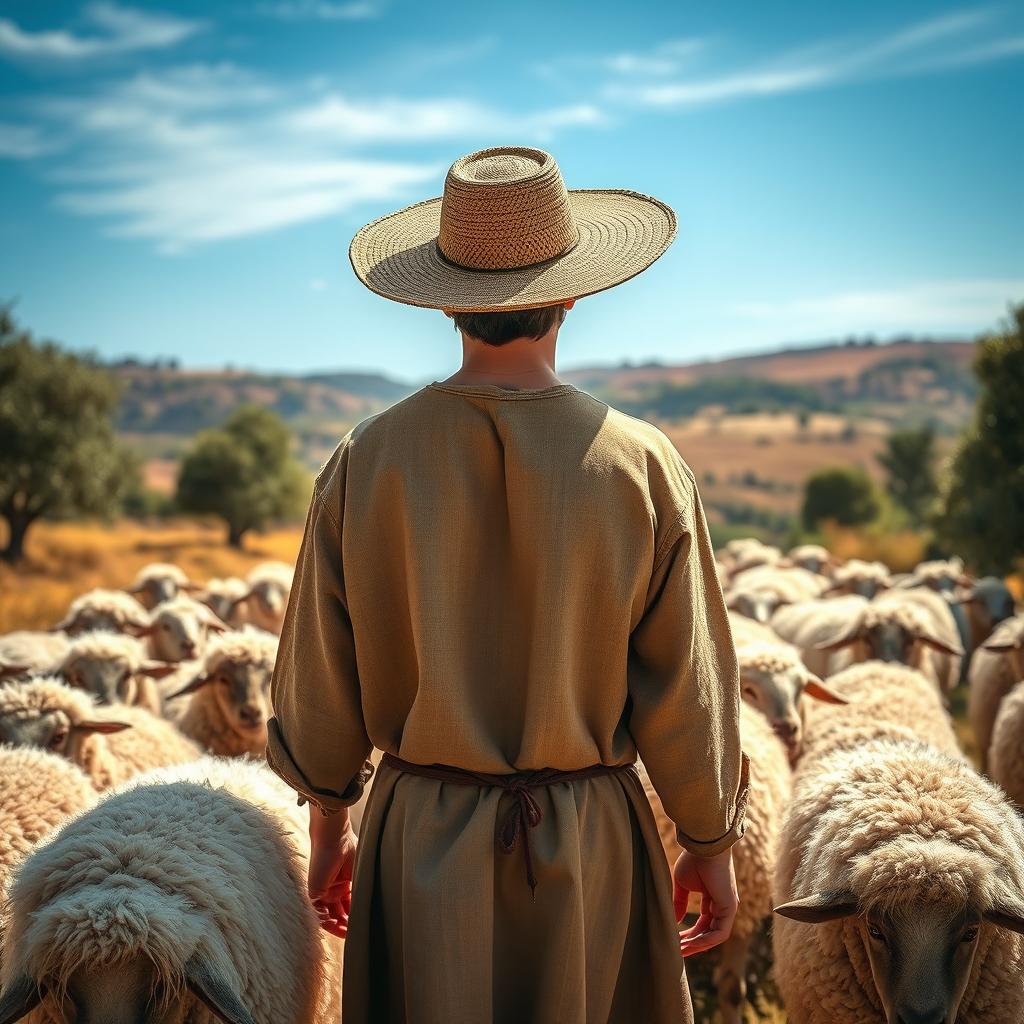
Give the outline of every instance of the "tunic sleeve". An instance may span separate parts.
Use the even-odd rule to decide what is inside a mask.
[[[678,842],[684,849],[701,856],[714,856],[731,846],[744,832],[749,763],[740,746],[738,669],[729,620],[715,568],[713,551],[699,496],[693,484],[685,507],[665,534],[656,553],[645,613],[630,635],[629,684],[631,703],[630,730],[652,783],[676,829]]]
[[[271,699],[274,715],[268,723],[267,763],[299,796],[299,804],[308,800],[328,815],[358,801],[374,769],[367,758],[372,748],[364,725],[352,627],[346,601],[341,536],[347,452],[341,451],[318,478],[308,512],[271,684]]]

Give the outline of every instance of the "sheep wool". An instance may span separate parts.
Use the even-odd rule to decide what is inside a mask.
[[[0,746],[0,900],[1,904],[12,871],[40,840],[50,833],[67,818],[91,806],[97,799],[96,793],[88,778],[75,766],[64,759],[41,750]]]
[[[145,708],[155,714],[160,714],[162,707],[162,700],[156,683],[144,670],[150,664],[144,645],[132,636],[99,631],[81,634],[73,640],[60,666],[60,673],[72,686],[79,685],[75,680],[88,663],[112,663],[126,674],[132,676],[131,695],[132,699],[127,702]]]
[[[56,839],[28,857],[10,890],[11,916],[2,954],[2,979],[7,987],[26,977],[47,993],[43,1005],[26,1020],[38,1024],[72,986],[87,997],[103,976],[150,979],[151,988],[138,994],[162,993],[180,1019],[211,1024],[216,1020],[187,985],[197,962],[209,966],[239,998],[256,1024],[327,1024],[337,1003],[325,992],[326,960],[317,917],[305,894],[305,859],[295,843],[302,840],[291,811],[295,799],[260,766],[235,762],[228,767],[206,759],[183,771],[157,773],[106,797],[88,813],[67,824]],[[140,962],[149,974],[132,972]]]
[[[974,733],[983,770],[986,766],[994,725],[1001,703],[1018,681],[1024,679],[1024,614],[1019,614],[998,625],[984,645],[974,653],[968,673],[968,717]],[[1007,646],[1007,651],[988,650],[989,645]]]
[[[786,821],[776,879],[776,898],[779,903],[817,893],[852,893],[860,915],[874,910],[913,915],[915,907],[939,904],[954,914],[969,907],[981,914],[993,908],[1004,894],[1024,894],[1024,825],[996,787],[982,779],[966,763],[919,743],[882,740],[836,751],[798,772]],[[775,975],[792,1024],[885,1024],[886,1018],[874,983],[861,932],[860,916],[855,915],[813,926],[778,916],[774,923]],[[957,1018],[958,1024],[1020,1024],[1024,1003],[1024,937],[986,922],[981,925],[975,956]]]
[[[69,647],[68,637],[60,631],[56,633],[26,630],[0,635],[0,682],[37,674],[49,674],[57,670]]]
[[[118,633],[143,630],[149,625],[148,612],[133,596],[123,591],[97,588],[77,597],[71,604],[65,618],[53,628],[73,636],[84,632],[100,629]]]
[[[1024,811],[1024,683],[1018,683],[1001,704],[995,723],[988,758],[988,763],[991,777],[1007,794],[1019,809]]]

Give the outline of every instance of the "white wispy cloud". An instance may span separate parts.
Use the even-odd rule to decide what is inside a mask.
[[[634,55],[618,69],[620,74],[607,78],[601,93],[605,100],[664,109],[701,107],[717,103],[794,93],[862,80],[928,73],[950,68],[1005,59],[1023,53],[1020,38],[1004,39],[992,10],[980,9],[951,12],[872,39],[829,39],[744,66],[687,75],[664,75],[654,81],[642,55]],[[648,62],[658,69],[668,65],[658,47],[647,55]]]
[[[641,79],[666,77],[678,74],[692,64],[694,60],[708,46],[708,40],[697,37],[664,40],[646,52],[618,51],[601,54],[563,54],[553,59],[533,64],[530,69],[536,75],[542,78],[565,81],[571,77],[586,73],[601,72],[616,76],[633,76]]]
[[[780,301],[747,302],[736,304],[735,311],[739,317],[758,322],[775,331],[791,332],[796,324],[804,337],[848,332],[943,331],[973,331],[986,324],[993,324],[1005,315],[1008,304],[1024,296],[1024,278],[998,278],[916,282],[897,288],[852,291]]]
[[[161,252],[174,253],[207,243],[247,236],[342,213],[360,204],[410,201],[430,183],[430,194],[438,192],[446,164],[416,154],[433,143],[463,138],[476,143],[513,130],[530,139],[544,138],[566,127],[598,125],[601,112],[587,105],[541,109],[527,115],[513,114],[475,102],[450,99],[360,98],[329,91],[317,80],[282,85],[229,63],[152,70],[106,84],[87,95],[51,97],[34,101],[30,107],[47,131],[38,135],[0,131],[0,156],[7,137],[12,154],[30,158],[43,137],[57,139],[72,156],[43,171],[56,190],[57,206],[77,215],[101,218],[109,234],[152,241]],[[400,147],[401,159],[382,155],[382,147]]]
[[[171,47],[197,33],[204,27],[205,22],[185,19],[168,13],[125,7],[112,2],[95,2],[84,9],[84,20],[91,30],[78,34],[66,29],[26,31],[9,18],[0,18],[0,52],[12,57],[57,62],[77,61],[114,54]]]
[[[350,0],[350,2],[329,2],[329,0],[282,0],[282,2],[264,3],[256,6],[256,12],[262,15],[288,21],[312,20],[331,21],[351,21],[364,20],[377,17],[382,13],[384,5],[373,0]]]
[[[46,139],[36,125],[0,122],[0,157],[14,159],[31,159],[51,152],[58,147],[53,142]]]

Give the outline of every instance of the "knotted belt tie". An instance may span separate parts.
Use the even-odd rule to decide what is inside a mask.
[[[529,840],[529,829],[539,824],[543,817],[541,809],[532,792],[536,788],[562,782],[570,782],[609,774],[635,772],[635,764],[617,765],[597,764],[577,770],[562,770],[550,768],[506,774],[495,774],[476,772],[454,766],[439,764],[426,765],[409,762],[389,753],[384,753],[381,762],[403,773],[458,784],[500,788],[514,795],[515,801],[497,823],[496,841],[503,853],[510,854],[514,852],[521,840],[528,883],[534,898],[537,882],[534,872]]]

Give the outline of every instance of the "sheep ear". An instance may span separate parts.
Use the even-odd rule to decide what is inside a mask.
[[[91,734],[99,733],[104,735],[117,733],[125,730],[131,728],[131,723],[117,721],[95,720],[85,720],[75,724],[72,728],[75,730]]]
[[[149,677],[158,679],[167,677],[176,671],[180,668],[180,664],[171,662],[155,661],[146,661],[140,668],[140,673]]]
[[[130,587],[124,587],[122,591],[133,596],[144,592],[146,588],[144,584],[137,584]]]
[[[0,996],[0,1024],[13,1024],[21,1020],[40,1004],[43,994],[38,984],[26,975],[22,975],[5,987]]]
[[[831,640],[816,644],[813,649],[821,651],[834,651],[851,645],[859,639],[861,626],[858,619],[839,634]]]
[[[917,634],[917,639],[922,643],[928,647],[939,652],[954,656],[963,656],[964,652],[962,648],[958,645],[953,645],[948,643],[931,633],[926,633],[922,632]]]
[[[1001,927],[1024,935],[1024,906],[1004,903],[992,908],[983,915],[986,920]]]
[[[987,642],[981,645],[981,649],[994,653],[1009,653],[1018,649],[1022,644],[1018,641],[997,641],[995,642]]]
[[[230,984],[210,965],[197,955],[193,955],[186,964],[185,969],[186,984],[191,992],[224,1024],[255,1024],[254,1019]]]
[[[809,924],[819,924],[851,916],[857,913],[857,905],[855,897],[849,892],[824,892],[791,901],[774,908],[774,913],[792,920]]]
[[[807,696],[826,703],[838,705],[845,705],[849,703],[848,699],[832,689],[815,674],[806,672],[807,679],[804,692]]]
[[[125,632],[133,637],[140,638],[146,637],[152,634],[154,627],[150,622],[145,624],[136,622],[128,622],[125,627]]]
[[[31,670],[32,665],[22,664],[16,664],[0,663],[0,680],[18,676]]]
[[[212,682],[212,677],[208,675],[196,675],[185,687],[168,696],[164,699],[171,700],[194,693]]]

